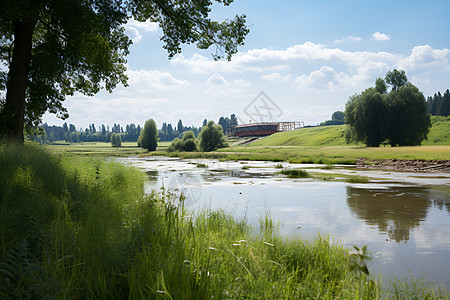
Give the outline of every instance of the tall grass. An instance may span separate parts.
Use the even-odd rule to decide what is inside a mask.
[[[306,178],[310,177],[310,175],[307,171],[299,169],[284,169],[279,172],[279,173],[285,175],[286,175],[290,178]]]
[[[299,239],[283,240],[269,214],[261,221],[259,230],[252,229],[245,221],[233,217],[221,210],[213,211],[205,209],[195,212],[185,211],[172,194],[166,193],[147,196],[143,194],[144,175],[134,169],[96,159],[50,155],[34,146],[28,145],[24,147],[0,146],[0,299],[35,298],[91,299],[96,298],[131,299],[160,298],[174,299],[239,298],[267,299],[290,298],[378,298],[383,291],[376,280],[364,274],[360,275],[351,271],[348,251],[339,245],[331,244],[327,238],[319,237],[312,243]],[[434,298],[448,297],[445,291],[436,291],[420,286],[421,290],[435,293]]]

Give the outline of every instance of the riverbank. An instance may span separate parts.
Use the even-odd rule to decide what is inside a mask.
[[[356,160],[356,165],[357,169],[387,170],[401,171],[406,172],[439,172],[450,173],[450,160],[404,160],[390,159],[374,160],[370,161],[364,158]]]
[[[143,195],[144,173],[117,163],[106,163],[103,159],[81,156],[52,155],[34,146],[19,148],[0,146],[0,193],[1,197],[0,222],[1,241],[0,248],[0,294],[2,298],[155,298],[159,297],[199,299],[210,298],[356,298],[374,299],[382,297],[408,298],[412,297],[437,299],[448,298],[448,292],[417,283],[398,282],[384,283],[366,272],[365,265],[367,259],[364,251],[351,252],[338,244],[333,244],[325,237],[309,242],[298,239],[285,239],[278,234],[276,225],[268,213],[254,229],[243,219],[237,219],[220,210],[187,211],[174,204],[176,200],[170,193]]]

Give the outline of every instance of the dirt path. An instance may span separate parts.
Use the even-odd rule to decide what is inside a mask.
[[[400,171],[417,172],[446,172],[450,173],[450,160],[432,160],[428,161],[422,160],[397,160],[393,159],[373,160],[369,160],[362,158],[356,162],[357,169],[379,169]]]

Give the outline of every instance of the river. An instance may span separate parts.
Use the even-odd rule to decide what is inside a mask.
[[[417,173],[358,170],[348,166],[335,166],[331,169],[315,165],[298,165],[286,163],[238,161],[228,162],[198,159],[191,160],[162,157],[121,159],[125,163],[136,167],[147,173],[149,180],[146,186],[147,192],[164,188],[176,194],[182,193],[186,197],[185,206],[195,210],[207,207],[213,209],[222,208],[239,218],[245,218],[250,223],[255,223],[269,211],[273,219],[280,223],[280,233],[289,237],[299,236],[311,240],[318,234],[329,235],[332,241],[341,243],[346,247],[367,245],[373,258],[369,266],[372,275],[382,274],[383,278],[394,276],[399,279],[414,277],[419,278],[428,284],[439,284],[450,290],[450,173]],[[277,173],[281,168],[306,169],[315,178],[291,179]],[[345,176],[359,175],[369,178],[369,183],[350,183],[345,181]]]

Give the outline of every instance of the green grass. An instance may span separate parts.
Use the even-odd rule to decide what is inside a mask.
[[[318,147],[283,146],[279,147],[271,146],[264,147],[260,146],[231,147],[217,150],[215,154],[224,154],[222,159],[235,160],[258,160],[281,161],[287,161],[293,163],[337,164],[354,164],[358,158],[366,158],[370,160],[384,159],[437,160],[450,160],[450,146],[444,146],[439,146],[401,147],[384,147],[372,148],[356,146]]]
[[[17,147],[0,145],[0,299],[38,298],[85,299],[140,299],[151,298],[184,299],[224,299],[247,298],[255,299],[336,298],[347,299],[354,298],[375,299],[394,291],[398,294],[408,293],[419,298],[448,298],[448,292],[434,290],[422,284],[394,283],[395,289],[386,290],[376,278],[349,270],[353,267],[347,250],[338,244],[330,244],[329,238],[319,236],[313,243],[297,238],[286,240],[277,233],[277,228],[269,214],[261,220],[258,228],[251,227],[244,220],[235,218],[223,211],[202,210],[191,213],[176,205],[175,197],[168,193],[147,196],[143,194],[144,174],[134,169],[115,163],[106,163],[102,158],[49,153],[34,146]]]
[[[138,147],[136,142],[123,142],[121,147],[112,147],[111,143],[97,142],[92,142],[74,143],[70,144],[63,141],[59,141],[54,144],[44,145],[45,148],[53,152],[62,153],[74,154],[79,155],[88,155],[109,156],[107,157],[116,156],[124,156],[137,155],[142,154],[148,152],[143,149]],[[170,144],[170,142],[159,142],[157,150],[160,151],[165,151]]]
[[[369,181],[368,177],[356,175],[352,175],[347,178],[346,181],[350,183],[368,183]]]
[[[346,125],[337,125],[333,126],[326,126],[302,128],[291,131],[276,133],[272,135],[251,143],[251,146],[342,146],[346,145],[344,133]]]
[[[303,170],[295,169],[286,169],[279,172],[281,174],[286,175],[290,178],[306,178],[310,177],[310,175],[307,171]]]
[[[264,146],[301,146],[305,147],[316,146],[324,146],[328,147],[339,146],[343,146],[347,145],[344,136],[346,125],[335,125],[333,126],[325,126],[302,128],[296,130],[285,132],[280,132],[251,143],[251,147]],[[428,135],[428,139],[423,141],[422,145],[450,145],[450,117],[432,116],[431,121],[432,126]]]
[[[136,143],[125,143],[119,148],[113,148],[109,143],[90,143],[50,145],[45,146],[52,151],[59,153],[63,152],[77,155],[122,156],[136,155],[145,156],[165,156],[178,157],[190,159],[199,158],[227,160],[252,160],[285,161],[293,163],[338,164],[353,164],[360,158],[365,158],[369,160],[387,159],[410,160],[450,160],[450,117],[432,117],[432,126],[427,140],[423,140],[423,146],[417,147],[388,147],[368,148],[361,145],[346,145],[343,136],[345,125],[327,126],[297,129],[292,131],[273,134],[248,145],[223,148],[213,152],[166,152],[170,142],[159,142],[157,151],[147,152],[137,147]]]
[[[422,145],[450,145],[450,116],[446,117],[438,116],[432,116],[431,118],[432,126],[428,135],[428,139],[423,141]]]

